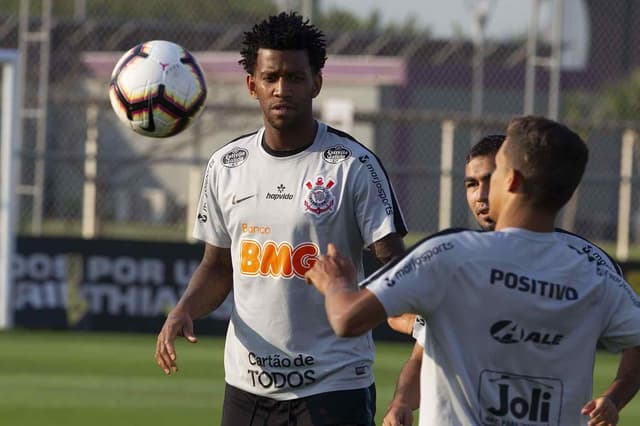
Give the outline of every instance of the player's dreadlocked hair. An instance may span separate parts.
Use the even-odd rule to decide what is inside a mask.
[[[506,136],[501,134],[494,134],[492,135],[488,135],[484,137],[474,145],[472,147],[467,155],[465,160],[465,164],[468,164],[473,158],[481,156],[495,155],[506,138]]]
[[[318,73],[324,66],[326,59],[326,43],[324,34],[301,16],[293,12],[284,12],[271,16],[253,27],[251,31],[244,33],[243,47],[240,51],[242,58],[238,63],[250,74],[254,73],[259,48],[279,50],[306,50],[308,54],[310,65],[314,74]]]

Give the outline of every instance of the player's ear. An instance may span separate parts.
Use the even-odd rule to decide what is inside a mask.
[[[322,74],[323,73],[319,72],[313,77],[312,98],[316,98],[319,94],[321,90],[323,82]]]
[[[521,192],[523,185],[523,177],[520,171],[516,169],[510,168],[507,173],[507,188],[509,192]]]
[[[253,98],[257,99],[257,94],[255,89],[256,87],[255,79],[253,75],[251,74],[247,74],[246,77],[246,83],[248,90],[250,94]]]

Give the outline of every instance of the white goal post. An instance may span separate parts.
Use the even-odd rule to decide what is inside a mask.
[[[13,49],[0,49],[0,66],[2,70],[2,86],[0,98],[1,102],[0,133],[0,330],[12,328],[13,324],[12,294],[12,275],[11,271],[16,239],[15,224],[16,204],[15,187],[16,183],[14,155],[17,151],[19,126],[18,108],[20,104],[18,98],[19,94],[18,51]]]

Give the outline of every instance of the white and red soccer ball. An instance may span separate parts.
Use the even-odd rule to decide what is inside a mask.
[[[112,73],[109,89],[109,95],[112,107],[120,119],[136,132],[146,136],[161,138],[176,135],[189,126],[203,109],[207,93],[206,85],[202,69],[192,54],[181,46],[168,41],[154,40],[137,45],[125,53],[118,61]]]

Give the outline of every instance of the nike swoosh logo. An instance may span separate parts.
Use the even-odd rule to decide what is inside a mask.
[[[236,199],[235,193],[234,196],[232,198],[232,205],[234,205],[238,204],[255,196],[255,194],[240,198]]]

